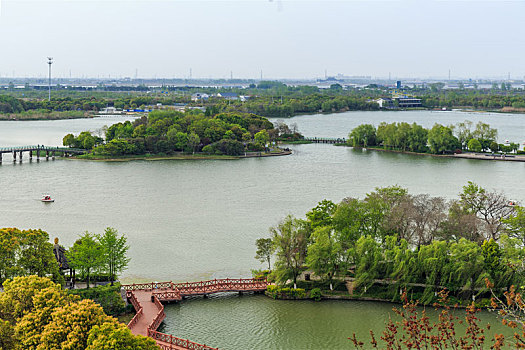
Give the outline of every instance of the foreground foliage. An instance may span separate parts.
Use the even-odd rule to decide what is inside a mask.
[[[49,279],[35,276],[19,277],[4,282],[4,292],[0,293],[0,343],[5,350],[18,349],[36,349],[40,350],[59,349],[158,349],[154,341],[145,337],[133,335],[125,325],[120,323],[114,318],[106,315],[101,306],[88,299],[80,300],[78,296],[69,294]]]

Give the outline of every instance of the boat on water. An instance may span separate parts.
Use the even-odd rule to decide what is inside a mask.
[[[50,195],[43,195],[43,197],[41,199],[42,202],[54,202],[54,198],[53,200]]]

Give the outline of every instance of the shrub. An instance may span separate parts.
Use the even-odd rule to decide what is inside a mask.
[[[274,285],[269,285],[265,294],[275,299],[302,299],[306,298],[306,292],[304,289],[300,288],[295,289],[286,287],[281,287]]]
[[[83,299],[92,299],[97,303],[101,305],[105,313],[109,315],[118,315],[123,312],[125,308],[125,304],[121,296],[120,291],[120,284],[118,283],[113,286],[109,285],[104,286],[100,286],[88,289],[77,289],[68,291],[69,294],[73,294],[78,295]]]
[[[310,298],[311,298],[316,301],[320,301],[321,299],[321,289],[319,288],[315,288],[310,291]]]

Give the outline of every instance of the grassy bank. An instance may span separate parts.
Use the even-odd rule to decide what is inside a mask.
[[[72,119],[91,118],[94,116],[92,114],[84,111],[76,111],[52,112],[45,110],[32,110],[19,113],[0,114],[0,120],[24,121],[35,120],[57,120]]]

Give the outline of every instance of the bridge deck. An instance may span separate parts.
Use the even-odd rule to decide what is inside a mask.
[[[139,335],[148,336],[154,339],[161,349],[169,349],[216,350],[214,348],[170,335],[155,331],[165,317],[164,308],[160,301],[178,301],[187,296],[205,295],[223,292],[254,292],[266,290],[267,284],[266,280],[248,279],[223,279],[218,280],[173,284],[175,283],[169,282],[142,284],[124,285],[123,288],[126,289],[128,298],[134,306],[137,313],[128,326],[133,333]]]

